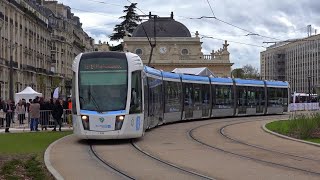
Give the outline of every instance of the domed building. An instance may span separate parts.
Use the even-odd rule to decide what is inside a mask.
[[[202,48],[200,38],[198,32],[196,32],[193,38],[187,27],[181,23],[174,20],[172,12],[170,17],[155,17],[149,14],[149,20],[140,24],[135,30],[132,35],[132,37],[125,36],[123,44],[124,50],[138,54],[146,65],[148,64],[151,52],[151,48],[148,39],[148,37],[153,45],[156,41],[156,46],[154,47],[151,60],[149,66],[166,71],[171,71],[177,68],[191,68],[206,67],[217,76],[224,77],[229,77],[231,72],[231,67],[234,63],[230,63],[229,57],[229,53],[227,49],[228,45],[226,41],[221,49],[216,52],[212,51],[212,53],[208,55],[204,55],[201,51]]]

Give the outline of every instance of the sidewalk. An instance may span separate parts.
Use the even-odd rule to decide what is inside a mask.
[[[19,128],[13,127],[15,128],[9,128],[10,133],[18,133],[31,132],[30,129],[29,127],[17,127]],[[41,131],[41,127],[37,128],[40,130],[38,131],[32,131],[32,132],[47,132],[45,131],[49,132],[52,131],[53,127],[52,129],[51,127],[46,130]],[[64,131],[73,130],[73,128],[71,127],[62,127],[61,130]],[[5,133],[5,128],[1,128],[0,130],[0,134],[3,133]],[[58,128],[57,127],[57,132],[59,132]]]

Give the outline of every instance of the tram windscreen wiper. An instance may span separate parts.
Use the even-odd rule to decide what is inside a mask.
[[[94,97],[94,96],[91,95],[91,90],[89,87],[89,93],[88,91],[89,99],[90,101],[90,98],[93,102],[95,106],[98,113],[102,113],[102,111],[96,101]]]

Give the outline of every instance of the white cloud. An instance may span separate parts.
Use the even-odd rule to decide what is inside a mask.
[[[253,44],[261,46],[267,46],[263,41],[276,41],[273,39],[262,37],[264,36],[273,37],[283,40],[303,37],[307,36],[306,25],[311,24],[320,32],[318,24],[320,18],[318,9],[320,8],[320,1],[308,0],[295,1],[293,4],[291,0],[272,0],[266,1],[258,0],[249,2],[246,0],[229,0],[217,1],[209,0],[213,9],[214,13],[218,18],[234,25],[230,26],[214,19],[192,20],[188,17],[214,16],[213,15],[206,1],[180,0],[165,1],[157,0],[136,0],[138,8],[147,14],[151,12],[160,16],[170,16],[171,11],[174,11],[174,18],[185,25],[192,32],[199,31],[200,34],[209,35],[217,38],[229,40],[229,48],[231,59],[234,64],[233,68],[241,67],[249,63],[260,69],[260,52],[264,50],[263,48],[230,42],[231,41]],[[71,7],[73,12],[80,18],[84,28],[89,35],[97,40],[109,41],[108,37],[112,32],[115,25],[122,21],[117,18],[123,15],[123,6],[129,5],[127,0],[108,1],[106,0],[57,0]],[[203,52],[206,54],[210,53],[212,49],[216,50],[222,47],[223,41],[204,38],[202,41]],[[236,26],[263,36],[259,36],[246,36],[249,32],[236,28]],[[111,42],[115,45],[119,42]],[[138,9],[137,13],[142,14]]]

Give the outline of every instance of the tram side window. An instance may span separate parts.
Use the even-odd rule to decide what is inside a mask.
[[[257,105],[262,106],[266,105],[265,104],[265,95],[264,88],[262,87],[257,87],[256,90],[256,101]]]
[[[246,87],[248,88],[247,95],[247,102],[248,104],[246,105],[251,106],[256,106],[256,95],[257,87]]]
[[[142,94],[141,75],[141,71],[134,71],[136,72],[132,72],[131,81],[131,95],[130,110],[129,112],[130,114],[135,113],[141,113],[142,109]]]
[[[268,106],[271,107],[279,107],[283,105],[283,90],[280,88],[268,88]]]
[[[233,106],[233,103],[232,86],[224,85],[215,85],[213,89],[213,103],[214,101],[213,107],[217,109],[230,108],[234,107]]]
[[[201,99],[201,95],[202,97],[201,92],[201,85],[197,84],[194,84],[194,103],[197,105],[201,105],[202,104]]]
[[[152,77],[148,77],[149,93],[149,116],[160,116],[163,111],[163,103],[162,99],[163,95],[162,88],[162,80],[153,78]]]
[[[205,104],[210,104],[210,85],[203,84],[202,87],[202,103]]]
[[[193,102],[194,104],[193,99],[194,101],[193,97],[194,99],[193,90],[193,84],[189,83],[184,83],[184,91],[185,95],[184,100],[184,104],[185,106],[189,106],[189,107],[193,106]]]
[[[181,84],[178,82],[172,82],[166,81],[164,82],[165,88],[165,112],[177,112],[181,111],[181,97],[182,91]]]
[[[245,86],[239,86],[237,87],[238,91],[238,106],[247,106],[248,99],[247,94],[248,90],[247,92],[247,87]]]
[[[282,89],[283,93],[282,91],[283,99],[283,106],[288,106],[288,89],[284,88]]]

